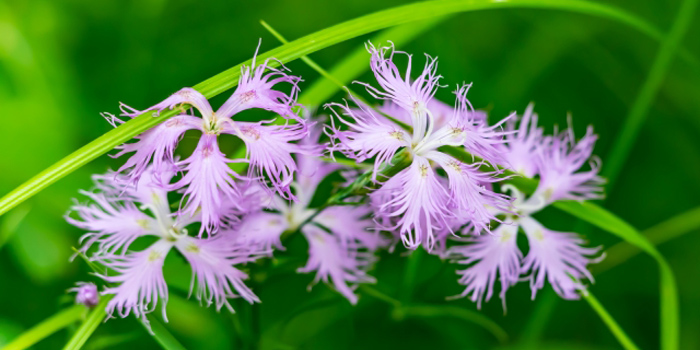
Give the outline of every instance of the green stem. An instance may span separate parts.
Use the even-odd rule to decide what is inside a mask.
[[[27,206],[22,207],[10,215],[5,218],[0,225],[0,248],[2,248],[10,239],[29,212],[31,207]]]
[[[667,37],[662,43],[648,75],[632,106],[621,130],[621,134],[617,137],[614,145],[609,154],[603,174],[608,178],[609,188],[614,184],[638,136],[640,130],[654,101],[669,68],[693,19],[698,0],[685,0],[682,4]]]
[[[519,341],[520,348],[526,349],[535,348],[545,331],[551,315],[555,309],[555,307],[559,301],[559,296],[555,293],[553,289],[547,289],[540,292],[536,301],[535,308],[526,324]]]
[[[184,350],[186,349],[170,332],[162,323],[153,316],[147,315],[147,318],[149,322],[148,324],[141,319],[138,320],[142,325],[153,337],[158,344],[165,350]]]
[[[600,317],[602,320],[608,327],[624,349],[629,350],[638,350],[638,348],[602,305],[590,292],[585,292],[587,293],[583,293],[583,297]]]
[[[81,349],[100,324],[103,322],[106,317],[106,306],[113,296],[111,295],[106,295],[101,297],[101,299],[97,306],[95,306],[76,332],[65,346],[63,350],[76,350]]]
[[[392,314],[396,320],[401,320],[407,317],[425,318],[436,317],[449,317],[463,320],[480,326],[487,330],[502,344],[508,342],[508,336],[504,329],[492,320],[478,312],[466,309],[456,306],[434,305],[426,304],[405,304],[400,301],[373,288],[366,285],[361,285],[360,287],[364,294],[372,296],[379,300],[386,302],[393,307]]]
[[[3,350],[20,350],[28,348],[47,337],[79,320],[80,320],[86,309],[83,305],[76,305],[63,310],[43,321],[22,334],[4,347]]]
[[[652,244],[656,246],[691,232],[700,230],[700,207],[698,207],[683,213],[656,225],[646,230],[642,233]],[[622,241],[606,250],[606,258],[599,264],[594,267],[594,273],[600,274],[613,268],[627,261],[642,252],[642,250],[624,241]]]
[[[400,297],[400,301],[405,304],[410,303],[415,288],[417,272],[424,254],[424,250],[419,247],[419,248],[413,251],[409,257],[405,267],[403,279],[401,288],[399,293]]]
[[[402,308],[403,313],[408,317],[419,317],[423,318],[438,317],[450,317],[481,325],[495,337],[499,343],[503,344],[507,343],[509,338],[507,332],[495,322],[481,314],[481,313],[455,306],[445,305],[409,305]]]
[[[391,305],[396,308],[401,307],[402,303],[398,300],[376,289],[365,284],[361,284],[359,288],[364,294],[372,296],[375,298],[385,302]]]

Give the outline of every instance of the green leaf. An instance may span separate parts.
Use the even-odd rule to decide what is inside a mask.
[[[615,20],[656,39],[661,37],[658,30],[643,20],[620,9],[599,3],[577,0],[444,0],[414,3],[377,12],[344,22],[306,36],[259,55],[258,62],[273,57],[285,63],[340,42],[385,28],[460,12],[513,8],[529,8],[559,10],[586,14]],[[0,199],[0,216],[56,181],[91,161],[170,117],[175,115],[177,110],[165,111],[158,116],[148,113],[128,121],[115,129],[105,134],[43,171]],[[237,85],[242,65],[251,63],[251,59],[194,86],[199,91],[209,99]],[[277,61],[270,61],[271,66],[279,65]]]
[[[651,68],[649,73],[626,118],[622,128],[606,160],[606,166],[603,172],[610,185],[614,184],[637,138],[639,132],[654,101],[669,68],[693,19],[698,2],[698,0],[684,0],[679,10],[668,36],[664,39]]]
[[[61,217],[46,217],[42,211],[35,208],[26,215],[11,232],[15,232],[7,244],[7,248],[11,256],[33,282],[39,284],[46,284],[61,278],[67,274],[69,266],[70,251],[64,249],[71,245],[69,235],[64,232],[66,226],[61,226]],[[13,218],[14,214],[7,219]]]
[[[572,215],[588,222],[608,232],[612,233],[643,250],[657,261],[660,273],[661,349],[678,349],[679,339],[679,305],[677,288],[674,275],[666,259],[661,255],[653,244],[636,229],[604,208],[589,202],[562,201],[554,203],[555,207]]]
[[[146,315],[150,325],[150,329],[143,320],[139,320],[140,322],[149,332],[152,331],[152,336],[161,347],[166,350],[184,350],[186,349],[168,330],[161,322],[154,317],[149,315]]]
[[[11,238],[16,231],[22,221],[23,221],[30,210],[29,206],[23,207],[4,218],[4,219],[0,225],[0,249]]]
[[[616,338],[620,343],[624,349],[631,350],[638,350],[638,348],[626,334],[613,318],[596,298],[589,291],[583,294],[583,299],[586,300],[593,309],[600,317],[603,321],[608,327]]]
[[[103,322],[106,316],[106,306],[113,296],[111,295],[102,295],[100,302],[92,310],[88,316],[84,321],[65,346],[63,350],[76,350],[81,349],[100,324]]]
[[[643,231],[642,233],[653,245],[657,246],[668,241],[679,237],[688,233],[700,230],[700,207],[698,207],[673,217],[650,228]],[[606,258],[600,263],[595,266],[594,271],[597,275],[619,265],[641,252],[641,250],[635,246],[624,241],[606,249]]]
[[[62,329],[79,320],[84,313],[86,309],[83,305],[76,305],[63,310],[43,321],[27,331],[23,333],[3,348],[5,350],[19,350],[26,349],[43,339]]]

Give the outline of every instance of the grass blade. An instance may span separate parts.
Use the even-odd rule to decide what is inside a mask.
[[[603,321],[608,327],[615,337],[620,343],[624,349],[629,350],[638,350],[638,348],[626,334],[613,318],[596,298],[590,292],[583,293],[583,299],[586,300],[593,309],[600,317]]]
[[[149,333],[152,331],[152,336],[161,347],[166,350],[184,350],[186,349],[168,330],[162,323],[153,316],[147,315],[148,320],[150,325],[150,331],[148,326],[141,320],[139,320],[140,322]]]
[[[106,309],[107,303],[111,300],[112,296],[105,295],[107,296],[102,296],[100,302],[92,310],[88,316],[66,345],[65,344],[64,350],[76,350],[81,349],[100,324],[103,322],[106,316]]]
[[[644,251],[656,260],[660,271],[660,309],[661,319],[660,323],[661,333],[661,349],[672,350],[678,349],[679,341],[679,305],[677,287],[674,275],[666,260],[649,240],[629,224],[603,208],[588,202],[562,201],[554,203],[554,206],[578,218],[586,221],[606,231],[614,234]]]
[[[424,318],[437,317],[450,317],[466,321],[480,326],[491,333],[501,344],[505,344],[509,340],[507,332],[495,322],[478,312],[456,306],[448,305],[411,305],[405,306],[400,309],[406,317],[420,317]]]
[[[377,12],[344,22],[306,36],[259,55],[258,61],[273,57],[285,63],[346,40],[382,29],[412,22],[453,14],[451,13],[511,8],[528,8],[558,10],[586,14],[601,17],[620,22],[653,38],[660,38],[659,31],[642,19],[617,8],[599,3],[579,0],[445,0],[414,3]],[[0,199],[0,216],[58,180],[91,161],[146,130],[175,115],[177,111],[165,111],[156,118],[150,113],[134,118],[105,134],[43,171]],[[209,99],[237,85],[242,65],[251,63],[250,59],[194,86],[199,91]],[[272,61],[271,66],[279,65],[276,61]]]
[[[372,296],[378,300],[386,302],[394,308],[392,315],[395,319],[400,320],[409,317],[448,317],[460,319],[480,326],[490,332],[502,345],[508,341],[508,334],[503,328],[494,321],[480,313],[457,306],[445,305],[415,304],[405,305],[399,300],[387,295],[380,291],[367,285],[363,285],[359,287],[363,293]]]
[[[63,310],[45,320],[22,334],[4,347],[3,350],[21,350],[26,349],[43,339],[79,320],[84,313],[86,309],[83,305],[76,305]]]
[[[642,232],[642,233],[653,245],[657,246],[661,244],[690,232],[700,230],[700,206],[658,224]],[[623,241],[611,247],[606,250],[606,258],[599,264],[595,266],[594,272],[599,274],[623,263],[641,252],[640,249]]]
[[[606,167],[603,174],[608,179],[609,187],[615,182],[635,142],[651,106],[654,101],[669,68],[693,19],[698,0],[684,0],[668,35],[662,44],[653,63],[649,73],[626,118],[620,133],[607,158]]]

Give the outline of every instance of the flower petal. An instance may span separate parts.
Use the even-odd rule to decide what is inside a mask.
[[[281,68],[277,69],[269,66],[270,59],[265,60],[262,64],[256,66],[257,49],[250,66],[243,66],[237,87],[233,94],[222,106],[217,113],[224,117],[231,117],[244,109],[259,108],[271,111],[287,118],[291,117],[299,121],[303,121],[296,116],[292,109],[293,107],[297,106],[296,101],[299,91],[298,84],[302,78],[286,74],[287,68],[280,63]],[[288,94],[274,89],[276,85],[282,83],[289,83],[292,91]]]
[[[370,217],[371,209],[365,205],[359,206],[338,206],[328,207],[315,217],[313,221],[329,229],[334,235],[338,237],[341,243],[345,245],[358,243],[361,246],[373,251],[388,244],[387,240],[380,236],[379,232],[371,229],[374,228],[374,224]]]
[[[235,248],[236,242],[233,236],[225,231],[206,239],[198,239],[187,236],[180,237],[175,244],[177,248],[186,258],[192,269],[192,279],[191,290],[196,287],[195,295],[198,300],[206,302],[207,306],[214,303],[218,312],[225,305],[232,313],[234,311],[227,299],[241,297],[250,303],[261,301],[242,281],[248,278],[247,274],[237,269],[233,265],[254,261],[255,257],[248,251],[242,251]]]
[[[117,254],[118,252],[125,253],[133,241],[144,235],[159,235],[157,231],[158,226],[154,219],[140,211],[134,204],[128,201],[121,202],[108,197],[101,193],[82,191],[80,192],[90,198],[95,204],[84,205],[76,203],[71,208],[81,219],[74,219],[67,215],[65,219],[71,224],[89,232],[82,236],[80,240],[82,242],[80,251],[84,253],[94,244],[98,243],[98,250],[103,253]]]
[[[327,283],[331,281],[337,290],[353,304],[357,304],[358,298],[353,292],[357,283],[372,283],[376,280],[367,274],[366,270],[374,260],[371,253],[358,251],[357,247],[350,245],[345,246],[340,243],[337,237],[326,232],[322,229],[313,225],[307,225],[302,230],[309,244],[309,259],[306,265],[297,271],[301,273],[317,272],[314,283],[322,280]]]
[[[385,182],[380,189],[371,194],[372,202],[379,206],[377,215],[396,219],[396,226],[390,229],[399,228],[402,240],[408,248],[414,249],[423,244],[426,249],[431,250],[435,242],[434,231],[446,227],[448,218],[452,215],[448,206],[450,195],[440,182],[426,158],[415,156],[411,165]]]
[[[315,155],[320,154],[320,148],[316,146],[311,147],[291,142],[300,140],[307,136],[308,131],[303,124],[287,125],[263,125],[259,123],[235,122],[234,126],[223,131],[238,136],[246,143],[246,156],[250,164],[250,177],[259,177],[264,174],[278,194],[286,199],[294,198],[289,187],[297,170],[297,166],[292,156],[293,153]]]
[[[593,157],[588,171],[578,172],[591,156],[597,137],[593,132],[593,127],[589,127],[585,136],[580,141],[576,142],[572,127],[557,135],[544,138],[539,155],[540,182],[536,194],[543,195],[548,202],[565,199],[578,200],[599,199],[603,197],[602,191],[605,180],[598,175],[600,168],[600,162],[598,158]]]
[[[599,254],[600,247],[594,248],[583,247],[584,241],[576,233],[556,232],[548,229],[532,218],[526,216],[519,219],[520,223],[528,237],[529,251],[523,262],[522,272],[531,271],[530,282],[533,300],[538,290],[543,288],[546,278],[558,294],[564,299],[580,299],[579,291],[585,291],[585,286],[579,281],[585,278],[593,282],[593,278],[586,266],[596,260],[587,257]]]
[[[484,185],[499,181],[492,173],[480,172],[478,169],[481,164],[468,165],[440,152],[433,151],[426,155],[430,159],[438,163],[448,175],[450,192],[449,206],[454,208],[457,215],[464,223],[468,222],[477,234],[483,230],[490,231],[490,221],[499,221],[494,214],[494,209],[507,213],[510,202],[508,196],[496,193],[489,189]]]
[[[360,109],[351,109],[348,105],[330,104],[341,109],[344,115],[352,119],[351,121],[344,118],[334,110],[333,111],[338,120],[349,128],[348,130],[341,130],[332,125],[330,136],[334,146],[330,148],[331,152],[339,151],[346,156],[359,162],[376,157],[373,177],[375,181],[379,168],[382,164],[389,163],[399,149],[410,145],[410,141],[406,132],[397,125],[385,119],[380,119],[376,117],[370,108],[360,105]]]
[[[128,153],[133,153],[118,171],[120,172],[127,171],[127,175],[132,183],[136,183],[147,168],[152,159],[155,169],[162,169],[166,168],[168,164],[174,163],[174,151],[180,139],[187,130],[197,129],[201,129],[202,119],[187,115],[180,115],[170,119],[147,131],[136,137],[137,142],[123,144],[115,148],[120,150],[115,156],[116,158]]]
[[[119,285],[105,289],[101,294],[113,294],[114,296],[107,305],[106,310],[111,318],[116,309],[119,316],[123,318],[128,316],[132,312],[138,317],[142,319],[144,323],[149,324],[145,314],[152,312],[157,305],[160,298],[162,302],[163,316],[167,323],[166,306],[168,298],[168,289],[163,274],[163,264],[166,256],[174,244],[165,240],[159,240],[144,251],[132,253],[125,256],[105,255],[94,258],[99,262],[114,271],[118,274],[112,276],[98,275],[108,283],[119,283]]]
[[[241,197],[233,177],[239,177],[228,165],[231,161],[220,151],[216,135],[208,134],[203,134],[194,152],[190,157],[176,164],[186,171],[185,175],[177,182],[168,186],[171,190],[185,187],[183,200],[185,201],[184,207],[181,212],[194,217],[201,213],[201,223],[200,236],[205,231],[211,234],[216,232],[222,225],[227,226],[232,218],[232,205],[236,205],[236,198]]]
[[[518,225],[501,224],[491,235],[472,236],[468,241],[472,244],[454,246],[448,249],[447,255],[456,259],[458,264],[471,265],[464,270],[456,271],[460,275],[459,283],[467,287],[461,294],[462,297],[469,296],[472,301],[477,303],[477,308],[481,308],[482,300],[489,301],[493,294],[494,285],[498,276],[501,286],[500,296],[505,311],[505,294],[508,288],[517,283],[521,272],[520,265],[523,256],[517,245],[517,237]]]
[[[232,230],[236,237],[237,244],[247,249],[255,251],[265,251],[271,254],[273,249],[284,250],[281,240],[281,236],[284,231],[288,229],[288,224],[280,214],[259,211],[245,215],[241,222],[236,228]]]

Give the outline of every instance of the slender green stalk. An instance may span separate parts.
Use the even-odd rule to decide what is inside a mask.
[[[652,244],[656,246],[691,232],[700,231],[700,206],[658,224],[642,232],[642,233]],[[641,252],[642,250],[624,241],[606,249],[606,258],[600,263],[594,266],[594,273],[600,274],[613,268],[627,261]]]
[[[679,306],[677,286],[673,272],[666,260],[651,242],[632,226],[603,208],[589,202],[562,201],[554,203],[555,207],[572,215],[620,237],[629,243],[641,249],[655,259],[659,267],[660,279],[660,318],[661,348],[665,350],[673,350],[678,349],[680,335],[679,320]]]
[[[443,0],[414,3],[378,12],[347,21],[306,36],[259,55],[257,59],[262,61],[273,57],[280,61],[270,61],[270,65],[274,67],[346,40],[382,29],[412,22],[463,12],[510,8],[529,8],[559,10],[597,16],[614,20],[627,25],[653,38],[660,38],[658,30],[640,18],[616,8],[599,3],[579,0]],[[152,127],[177,114],[178,110],[168,110],[155,117],[153,113],[147,113],[126,122],[115,129],[105,134],[43,171],[0,199],[0,216],[4,213],[75,170]],[[243,65],[249,65],[253,61],[249,60],[194,86],[203,95],[210,98],[236,86]]]
[[[555,293],[553,289],[547,289],[540,292],[537,297],[535,307],[521,334],[518,344],[519,348],[528,349],[535,348],[542,336],[550,319],[550,316],[553,312],[559,300],[559,296]]]
[[[409,305],[403,307],[402,310],[406,317],[419,317],[423,318],[430,317],[449,317],[462,320],[479,325],[486,329],[497,339],[499,343],[506,344],[509,338],[507,332],[495,322],[478,312],[456,306],[448,305]]]
[[[478,312],[462,308],[457,306],[445,305],[415,304],[406,304],[376,289],[366,285],[361,285],[359,288],[366,294],[385,302],[393,307],[393,314],[395,319],[400,320],[409,317],[425,318],[436,317],[449,317],[463,320],[480,326],[490,332],[502,345],[508,341],[508,335],[506,331],[495,322],[487,317]]]
[[[416,283],[416,275],[422,259],[425,254],[424,249],[418,248],[411,253],[406,264],[401,288],[399,293],[401,302],[405,304],[410,302],[412,298]]]
[[[129,331],[131,332],[111,335],[102,335],[102,336],[93,338],[88,346],[83,349],[90,350],[113,349],[119,346],[122,348],[127,347],[123,344],[130,342],[133,342],[141,337],[141,332],[137,331]]]
[[[608,327],[624,349],[629,350],[638,350],[638,348],[619,325],[615,320],[607,311],[602,305],[590,292],[583,293],[583,297],[600,317],[603,321]]]
[[[655,99],[668,70],[692,21],[699,0],[684,0],[680,8],[667,37],[663,41],[647,77],[626,118],[620,133],[607,158],[606,166],[603,172],[609,183],[609,189],[614,184],[638,136],[640,130],[649,112],[651,106]]]
[[[402,303],[398,300],[376,289],[365,284],[360,284],[359,288],[364,294],[372,296],[375,298],[385,302],[391,305],[396,308],[401,307]]]
[[[140,322],[149,333],[152,333],[152,336],[161,347],[166,350],[184,350],[186,349],[168,330],[161,322],[154,317],[147,315],[147,317],[149,322],[148,326],[143,320],[139,319]]]
[[[3,350],[20,350],[29,348],[36,343],[79,320],[85,312],[86,308],[82,305],[76,305],[63,310],[48,318],[22,334],[4,347]]]
[[[79,328],[73,335],[69,342],[65,345],[64,350],[76,350],[81,349],[100,324],[103,322],[106,317],[106,307],[108,302],[112,299],[112,295],[106,295],[101,297],[100,302],[95,306]]]
[[[0,248],[2,248],[10,239],[29,212],[30,210],[29,206],[25,206],[12,213],[12,214],[4,218],[4,219],[0,225]]]

